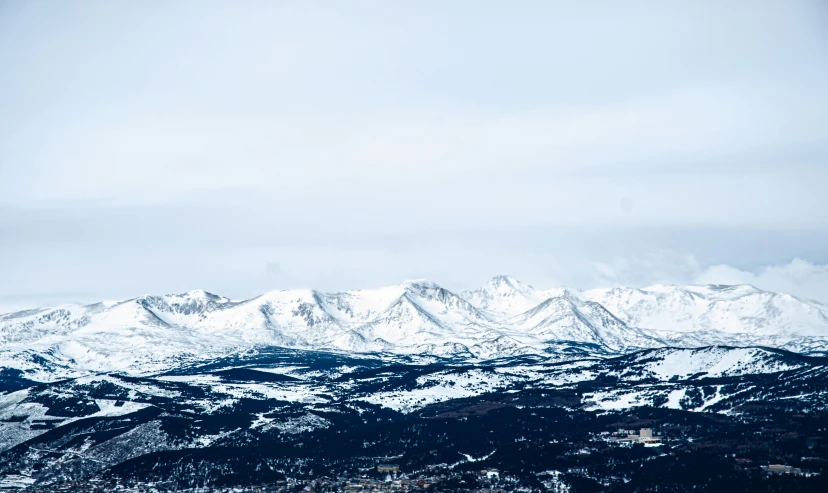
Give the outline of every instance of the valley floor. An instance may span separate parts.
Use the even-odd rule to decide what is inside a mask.
[[[0,397],[0,487],[31,491],[157,491],[402,492],[456,493],[545,492],[763,492],[828,491],[828,382],[825,359],[768,349],[715,347],[699,349],[655,349],[612,358],[584,357],[569,359],[534,356],[479,362],[456,360],[417,361],[275,348],[247,356],[212,360],[145,377],[103,374],[40,384],[8,371],[3,374],[4,394]]]

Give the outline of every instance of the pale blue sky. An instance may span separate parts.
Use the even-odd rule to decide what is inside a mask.
[[[63,302],[129,297],[148,292],[175,292],[200,287],[234,297],[246,297],[270,289],[300,287],[343,289],[395,283],[405,278],[427,277],[456,289],[477,285],[493,274],[508,273],[538,285],[566,284],[585,288],[610,284],[745,282],[828,301],[828,6],[820,1],[672,2],[186,2],[61,2],[0,0],[0,306],[0,310]]]

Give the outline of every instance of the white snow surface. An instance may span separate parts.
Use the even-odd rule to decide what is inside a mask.
[[[457,294],[427,280],[407,281],[399,285],[375,289],[326,293],[308,289],[273,291],[249,300],[233,300],[200,290],[174,295],[147,295],[125,301],[43,308],[0,315],[0,367],[19,368],[31,379],[47,380],[99,372],[119,371],[131,374],[153,374],[190,360],[202,360],[265,346],[357,352],[384,352],[411,355],[459,356],[482,359],[523,354],[541,354],[558,344],[582,344],[612,352],[625,352],[638,348],[727,346],[766,346],[805,352],[828,351],[828,306],[786,294],[763,291],[751,286],[655,286],[644,289],[622,287],[584,291],[565,288],[537,289],[508,276],[497,276],[478,289]]]
[[[757,348],[733,348],[712,347],[696,350],[661,350],[647,356],[657,356],[656,360],[644,365],[645,371],[649,372],[651,376],[663,380],[667,380],[675,377],[683,379],[696,375],[707,377],[722,377],[738,375],[746,373],[755,374],[771,373],[796,369],[802,366],[781,361],[768,351]]]

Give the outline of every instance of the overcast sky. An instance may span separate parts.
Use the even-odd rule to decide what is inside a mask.
[[[746,283],[828,302],[828,5],[824,1],[628,2],[334,1],[329,2],[87,1],[0,1],[0,311],[65,302],[83,302],[202,288],[238,299],[273,289],[308,287],[330,290],[373,287],[424,276],[455,290],[476,286],[495,274],[507,273],[542,288],[562,284],[580,288],[663,283]]]

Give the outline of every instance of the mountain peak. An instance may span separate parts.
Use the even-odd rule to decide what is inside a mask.
[[[216,295],[205,290],[200,288],[198,289],[191,290],[179,295],[184,298],[195,299],[211,299],[220,298],[220,296]]]
[[[516,290],[534,289],[531,286],[522,283],[513,277],[508,275],[497,275],[490,279],[486,284],[486,286],[497,287],[507,287]]]
[[[524,312],[542,301],[543,295],[530,285],[522,283],[513,277],[506,275],[498,275],[488,281],[478,289],[464,292],[463,297],[475,307],[498,314],[507,315],[513,315]]]
[[[438,289],[441,287],[436,283],[427,279],[421,279],[415,279],[407,280],[402,283],[402,287],[406,289]]]
[[[504,294],[511,293],[530,293],[536,290],[530,285],[523,283],[511,276],[507,275],[497,275],[492,278],[479,289],[494,293]]]

